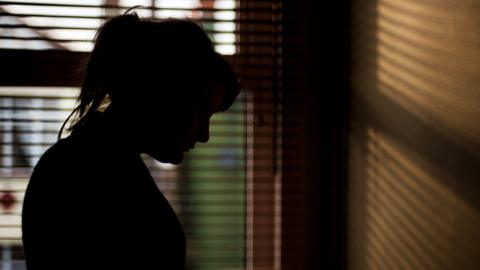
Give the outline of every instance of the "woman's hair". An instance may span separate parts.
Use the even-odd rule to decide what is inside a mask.
[[[66,124],[73,115],[73,121],[68,130],[72,131],[81,126],[88,121],[89,114],[111,102],[127,102],[133,98],[147,99],[152,98],[168,98],[174,96],[188,98],[195,100],[195,96],[206,89],[205,83],[209,81],[215,81],[222,84],[224,88],[224,99],[220,110],[226,110],[231,106],[239,92],[240,86],[232,68],[222,56],[215,52],[211,41],[199,25],[189,20],[169,19],[159,21],[140,19],[136,13],[127,11],[124,15],[117,16],[109,20],[102,25],[95,36],[95,43],[86,67],[83,84],[77,100],[77,105],[63,124],[59,132],[59,140]],[[178,93],[178,89],[189,92]],[[158,89],[152,89],[155,83]]]

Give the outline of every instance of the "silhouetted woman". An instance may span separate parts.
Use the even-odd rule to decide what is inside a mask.
[[[23,240],[28,270],[71,269],[184,269],[185,253],[185,240],[183,231],[172,208],[158,189],[139,155],[146,152],[158,161],[176,164],[181,163],[184,152],[194,147],[196,142],[207,142],[209,138],[209,120],[212,114],[226,110],[233,102],[239,92],[239,85],[231,68],[223,58],[213,50],[212,43],[200,27],[192,22],[181,20],[152,21],[141,19],[135,14],[126,14],[112,19],[105,23],[97,33],[95,45],[86,68],[86,73],[76,109],[70,137],[60,140],[43,155],[34,170],[26,192],[23,209]]]

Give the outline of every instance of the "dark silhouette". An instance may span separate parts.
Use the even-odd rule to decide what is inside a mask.
[[[98,32],[87,67],[78,105],[72,114],[75,118],[71,127],[72,134],[67,138],[61,139],[44,154],[36,166],[26,192],[23,209],[23,241],[28,270],[66,269],[184,269],[185,253],[185,238],[182,228],[169,204],[157,187],[139,155],[146,152],[159,161],[177,164],[181,162],[184,151],[188,151],[197,142],[207,142],[209,138],[209,119],[213,113],[226,110],[233,102],[239,91],[239,84],[231,67],[213,48],[212,43],[202,29],[193,22],[182,20],[149,21],[141,19],[135,14],[129,13],[112,19],[105,23]]]

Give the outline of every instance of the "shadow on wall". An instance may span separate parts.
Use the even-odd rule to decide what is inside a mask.
[[[349,178],[349,204],[348,255],[349,269],[477,269],[480,264],[480,121],[480,33],[480,5],[473,0],[459,1],[413,1],[379,0],[356,3],[352,6],[353,16],[352,125],[350,139]]]

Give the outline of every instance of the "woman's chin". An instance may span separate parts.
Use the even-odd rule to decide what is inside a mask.
[[[183,154],[182,152],[181,157],[179,157],[175,158],[168,162],[174,165],[179,165],[183,160]]]

